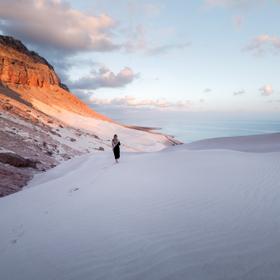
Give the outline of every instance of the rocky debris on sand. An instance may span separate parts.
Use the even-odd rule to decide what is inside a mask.
[[[0,184],[0,197],[2,197],[20,190],[20,189],[26,185],[28,181],[32,178],[32,174],[30,170],[24,169],[20,169],[13,166],[9,166],[0,162],[0,179],[1,177]]]
[[[27,159],[18,155],[17,154],[8,152],[9,153],[0,153],[0,162],[11,165],[17,167],[26,168],[28,167],[33,168],[37,168],[37,163],[39,163],[38,161],[30,159]]]

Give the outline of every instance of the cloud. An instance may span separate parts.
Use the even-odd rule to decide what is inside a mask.
[[[218,7],[222,7],[238,9],[246,9],[250,8],[255,7],[267,1],[263,0],[205,0],[204,4],[205,3],[208,6]]]
[[[243,90],[239,90],[241,91],[237,91],[232,94],[235,96],[239,96],[245,94],[245,91]]]
[[[70,88],[77,90],[93,90],[101,88],[114,88],[123,87],[133,82],[139,75],[134,73],[132,69],[128,67],[123,68],[120,72],[116,74],[106,67],[102,67],[97,70],[92,70],[90,75],[79,79],[75,81],[69,81],[68,84]]]
[[[147,49],[146,52],[149,55],[155,55],[164,54],[170,51],[177,50],[181,50],[186,48],[190,46],[191,44],[189,41],[188,43],[180,44],[173,44],[163,45],[158,47],[150,48]]]
[[[118,44],[113,41],[113,32],[116,27],[116,21],[106,14],[102,14],[95,16],[79,11],[71,7],[68,3],[57,0],[14,0],[4,1],[0,0],[0,30],[5,33],[13,35],[27,42],[41,47],[58,49],[69,52],[84,51],[90,51],[105,52],[121,48]]]
[[[244,50],[252,52],[256,55],[261,55],[267,52],[279,53],[280,49],[280,37],[270,35],[266,34],[262,34],[264,35],[260,35],[252,39],[252,40],[244,49]]]
[[[208,93],[212,91],[213,90],[209,88],[205,88],[204,91],[206,93]]]
[[[125,45],[124,43],[124,48],[126,52],[141,52],[147,55],[155,55],[164,54],[174,50],[182,50],[190,46],[192,44],[189,42],[183,43],[165,44],[154,46],[148,42],[146,34],[146,31],[143,25],[137,25],[135,28],[128,31],[128,39],[126,43]]]
[[[93,96],[90,98],[90,102],[97,105],[123,106],[134,107],[149,107],[156,108],[177,109],[189,109],[192,105],[190,101],[186,100],[176,101],[178,102],[172,102],[165,99],[138,99],[132,96],[128,96],[104,99]]]
[[[270,84],[266,84],[268,85],[265,85],[258,90],[260,91],[262,96],[268,96],[272,95],[273,91],[273,89],[271,85]]]
[[[234,26],[238,31],[242,26],[246,18],[247,14],[251,11],[258,8],[262,8],[263,4],[267,4],[267,0],[204,0],[204,7],[208,8],[219,8],[226,9],[233,13],[232,20]]]
[[[154,17],[159,16],[164,6],[162,4],[148,3],[141,3],[141,1],[135,0],[130,0],[128,3],[128,10],[130,14],[137,15],[143,15],[151,17]]]
[[[79,99],[86,103],[90,103],[90,99],[92,95],[92,92],[91,91],[83,90],[76,89],[74,93]]]
[[[64,55],[69,54],[89,51],[100,52],[107,52],[117,50],[124,50],[128,52],[142,51],[147,54],[155,54],[164,53],[176,49],[182,49],[188,46],[190,43],[176,44],[165,44],[154,47],[147,44],[145,31],[143,25],[138,25],[133,29],[122,35],[116,20],[106,14],[92,15],[73,8],[69,3],[59,0],[12,0],[6,1],[0,0],[0,32],[14,36],[33,46],[46,50],[50,53],[53,50],[52,56],[57,56],[57,52]],[[141,13],[154,16],[160,13],[162,6],[150,3],[140,4],[136,1],[131,1],[130,10],[138,14]],[[121,36],[124,42],[119,42]]]
[[[145,50],[147,47],[147,42],[145,29],[143,25],[140,24],[135,27],[128,30],[125,30],[126,33],[128,33],[128,39],[126,43],[124,44],[124,48],[126,52],[130,52],[141,51]]]
[[[86,69],[91,69],[94,67],[99,68],[103,66],[102,64],[97,62],[90,58],[81,57],[77,56],[61,56],[59,57],[55,56],[50,59],[51,64],[55,65],[55,70],[59,75],[61,77],[65,77],[65,80],[69,81],[69,71],[73,69],[77,70],[76,71],[81,69],[81,67],[85,68]]]

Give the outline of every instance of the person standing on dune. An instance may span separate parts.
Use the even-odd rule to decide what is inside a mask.
[[[120,157],[120,145],[121,145],[117,135],[115,134],[112,140],[112,147],[114,155],[116,162],[117,164]]]

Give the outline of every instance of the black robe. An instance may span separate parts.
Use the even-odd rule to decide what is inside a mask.
[[[115,159],[119,159],[120,157],[120,142],[118,142],[113,149],[114,154],[115,158]]]

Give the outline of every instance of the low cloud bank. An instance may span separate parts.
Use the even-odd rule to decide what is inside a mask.
[[[135,107],[147,107],[173,109],[171,108],[178,109],[190,109],[192,105],[192,103],[188,100],[182,100],[174,102],[166,100],[167,99],[139,99],[132,96],[128,96],[112,98],[98,98],[94,96],[93,96],[88,99],[90,103],[98,105],[122,106]]]

